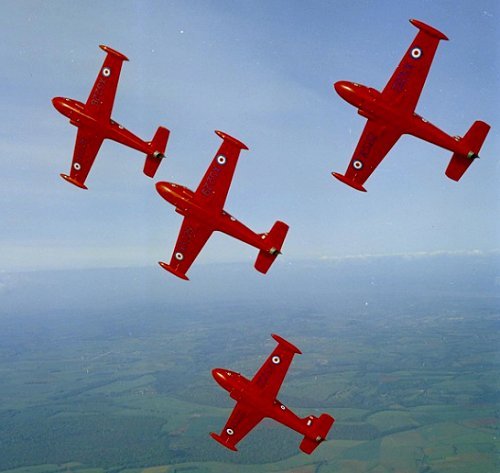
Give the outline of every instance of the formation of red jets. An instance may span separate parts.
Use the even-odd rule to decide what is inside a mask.
[[[449,39],[438,30],[418,20],[409,20],[419,31],[386,86],[381,92],[357,83],[341,81],[335,83],[334,88],[343,99],[358,109],[358,113],[368,120],[345,174],[333,172],[333,176],[357,190],[366,192],[364,183],[403,134],[409,134],[453,152],[445,174],[457,182],[477,157],[491,126],[481,121],[475,121],[463,137],[449,135],[416,113],[415,109],[440,41]],[[265,274],[280,253],[289,228],[287,224],[278,220],[268,233],[256,233],[225,211],[224,206],[240,153],[248,148],[242,142],[223,132],[216,131],[222,142],[200,183],[195,191],[171,182],[156,182],[156,190],[184,219],[169,263],[159,262],[161,267],[182,279],[187,280],[187,272],[213,232],[220,231],[240,240],[258,250],[255,268]],[[160,126],[151,141],[144,141],[111,118],[114,101],[123,62],[128,60],[126,56],[107,46],[100,46],[107,54],[86,103],[58,96],[52,100],[53,106],[78,128],[70,174],[60,174],[67,182],[86,190],[85,182],[104,139],[110,139],[146,154],[143,172],[153,179],[164,157],[170,130]],[[237,403],[221,434],[211,434],[214,439],[231,450],[236,450],[236,444],[265,417],[270,417],[303,435],[300,449],[309,455],[326,437],[335,419],[328,414],[300,418],[276,398],[294,355],[302,353],[295,346],[277,335],[271,335],[279,343],[251,381],[238,373],[223,369],[215,369],[211,372],[216,380]]]

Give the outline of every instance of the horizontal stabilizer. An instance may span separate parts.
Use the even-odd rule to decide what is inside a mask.
[[[145,161],[144,170],[144,174],[152,178],[155,174],[161,162],[165,157],[165,152],[169,136],[169,130],[163,127],[159,127],[151,143],[152,153],[148,154]]]
[[[311,416],[305,419],[306,423],[311,429],[311,433],[308,433],[304,438],[299,447],[304,453],[310,454],[318,447],[320,443],[326,440],[329,431],[335,420],[332,416],[324,413],[318,418]]]
[[[75,179],[65,174],[60,174],[61,177],[68,182],[80,188],[87,190],[88,188],[82,183],[81,183]]]
[[[217,434],[213,432],[210,433],[210,434],[213,439],[214,439],[222,445],[227,448],[233,451],[237,451],[237,449],[235,446],[225,443],[223,438]]]
[[[267,240],[271,250],[260,250],[255,263],[255,269],[265,275],[277,257],[280,253],[289,228],[287,224],[278,220],[273,226],[271,230],[268,234],[262,234],[263,238]]]
[[[469,153],[466,155],[459,153],[454,153],[445,172],[446,176],[455,181],[459,181],[460,179],[475,159],[479,157],[479,152],[486,137],[491,127],[483,121],[476,121],[471,127],[461,140],[469,147]]]
[[[345,176],[341,174],[336,172],[332,172],[332,176],[333,176],[342,182],[346,184],[359,191],[366,192],[366,190],[362,185],[355,182],[349,179]]]
[[[319,445],[322,441],[318,442],[309,438],[305,437],[302,441],[299,447],[303,452],[307,454],[311,454]]]
[[[159,264],[165,270],[170,272],[176,276],[184,280],[189,280],[189,279],[185,274],[180,272],[168,264],[164,262],[160,261]]]

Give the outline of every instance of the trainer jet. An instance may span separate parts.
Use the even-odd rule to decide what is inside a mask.
[[[70,175],[61,174],[62,178],[80,188],[87,189],[85,182],[98,152],[104,139],[110,139],[146,154],[144,172],[148,177],[153,177],[160,164],[164,154],[170,131],[163,127],[159,127],[152,141],[147,143],[111,119],[111,115],[123,61],[129,61],[127,57],[107,46],[99,45],[107,54],[90,94],[85,104],[73,99],[58,97],[52,98],[52,103],[58,111],[69,119],[71,124],[78,128]]]
[[[274,419],[304,436],[299,448],[307,454],[311,454],[320,443],[324,441],[334,421],[333,417],[325,413],[321,414],[319,418],[312,415],[304,418],[300,418],[279,401],[276,397],[295,354],[302,354],[298,348],[278,335],[271,335],[277,341],[278,345],[252,379],[250,380],[238,373],[220,368],[212,370],[213,376],[219,385],[229,392],[231,397],[237,402],[221,434],[210,433],[213,438],[227,448],[236,451],[236,444],[243,438],[262,420],[266,417]]]
[[[238,140],[220,131],[214,132],[222,138],[223,142],[195,192],[183,186],[168,182],[157,182],[156,187],[159,194],[170,203],[175,206],[175,210],[184,217],[176,245],[173,252],[170,263],[159,262],[161,267],[182,279],[188,280],[186,273],[211,235],[215,231],[221,231],[250,245],[256,247],[259,251],[255,265],[256,270],[266,273],[281,251],[282,246],[288,230],[288,225],[280,221],[276,221],[269,233],[257,234],[223,210],[224,203],[230,187],[240,151],[248,149],[245,145]]]
[[[448,135],[419,115],[414,111],[429,71],[435,53],[440,40],[448,40],[446,36],[436,29],[420,21],[413,19],[409,21],[420,30],[382,92],[353,82],[341,81],[334,84],[334,88],[343,99],[357,108],[360,115],[368,119],[345,175],[333,172],[332,175],[346,184],[360,191],[367,192],[363,185],[400,137],[404,134],[409,134],[451,151],[453,155],[446,170],[446,175],[457,182],[476,158],[491,126],[481,121],[476,121],[463,137]]]

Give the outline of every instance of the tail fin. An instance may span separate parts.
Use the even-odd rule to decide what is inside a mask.
[[[445,172],[446,176],[455,181],[459,181],[468,168],[476,158],[479,158],[479,152],[486,137],[491,127],[483,121],[476,121],[467,132],[462,139],[469,148],[469,152],[467,156],[459,153],[454,153]]]
[[[316,449],[319,444],[325,440],[329,431],[335,420],[330,414],[323,413],[320,417],[310,416],[304,419],[308,428],[311,428],[310,432],[305,435],[299,447],[304,453],[311,454]]]
[[[164,155],[169,135],[169,130],[163,127],[159,127],[151,143],[152,154],[148,154],[145,161],[144,170],[144,174],[153,178],[162,160],[166,156]]]
[[[281,252],[281,249],[289,228],[287,224],[277,220],[268,234],[262,234],[263,239],[265,239],[270,243],[271,249],[269,250],[260,250],[255,263],[255,269],[260,272],[266,274],[270,267]]]

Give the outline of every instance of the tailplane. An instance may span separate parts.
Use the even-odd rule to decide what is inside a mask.
[[[310,430],[304,437],[299,447],[304,453],[311,454],[318,446],[322,442],[326,439],[327,435],[335,420],[331,415],[323,413],[319,418],[314,416],[310,416],[304,419],[307,426]]]
[[[271,249],[269,250],[260,250],[255,263],[255,269],[260,272],[266,274],[278,255],[281,254],[281,249],[289,228],[287,224],[277,220],[268,234],[262,234],[262,238],[266,240],[270,243]]]
[[[468,168],[476,158],[479,158],[479,152],[486,137],[491,127],[483,121],[476,121],[471,127],[461,140],[469,147],[469,151],[467,155],[459,153],[454,153],[445,172],[446,176],[455,181],[459,181]]]
[[[151,143],[152,154],[148,154],[145,161],[144,170],[144,174],[152,178],[155,174],[162,160],[166,156],[164,155],[169,135],[169,130],[163,127],[159,127]]]

